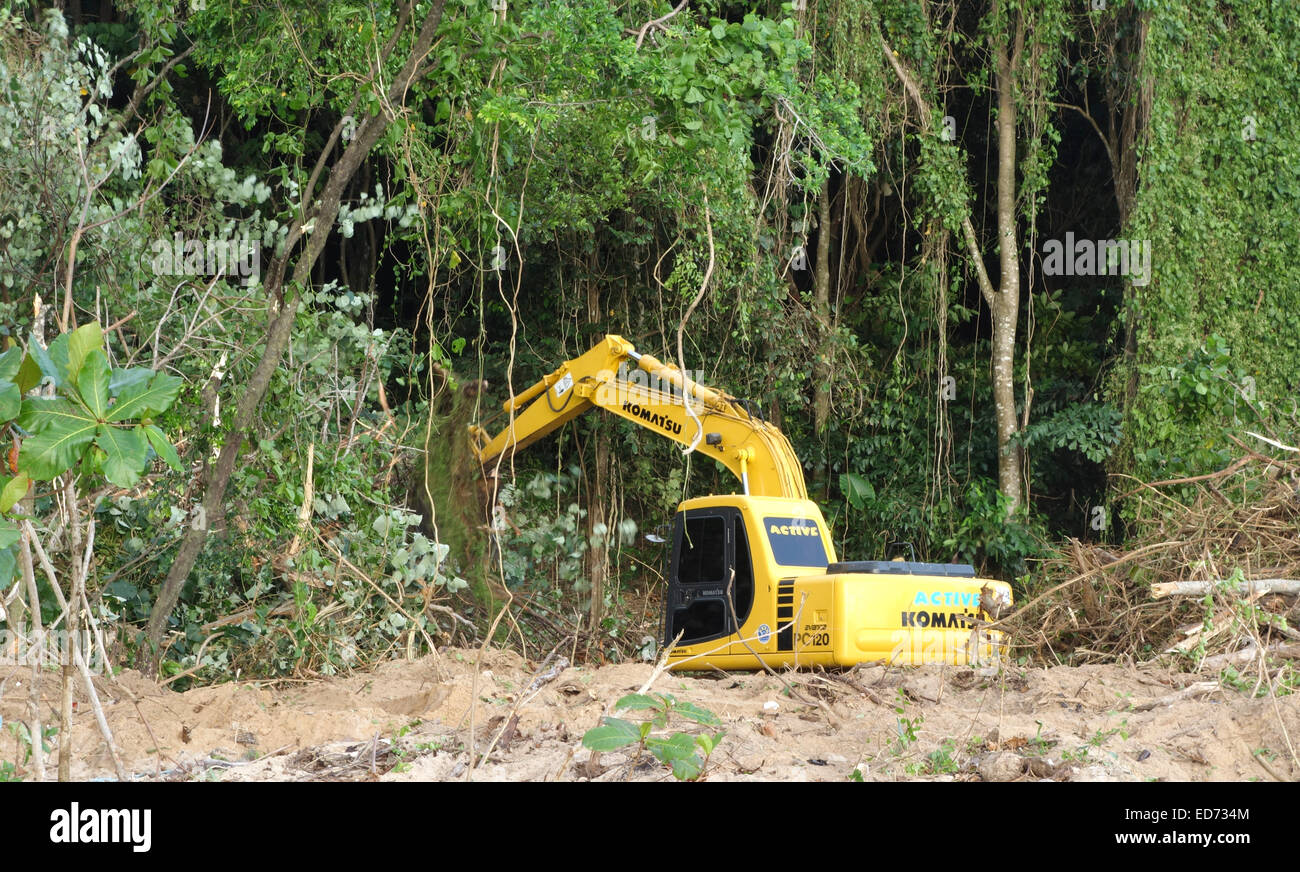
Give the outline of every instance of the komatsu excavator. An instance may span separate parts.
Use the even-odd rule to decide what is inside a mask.
[[[663,619],[663,643],[670,646],[669,668],[742,670],[787,666],[845,666],[879,660],[902,664],[987,662],[1000,656],[1003,634],[982,627],[1011,606],[1011,589],[1005,582],[977,578],[972,565],[885,561],[838,562],[829,530],[817,505],[808,498],[802,467],[785,435],[750,403],[699,384],[678,368],[639,352],[621,336],[609,335],[586,353],[565,363],[502,406],[509,422],[495,435],[471,424],[472,445],[486,472],[507,452],[526,447],[593,407],[613,413],[720,462],[737,476],[742,493],[692,498],[681,503],[674,518]]]

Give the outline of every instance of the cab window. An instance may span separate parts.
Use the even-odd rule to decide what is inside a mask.
[[[764,517],[763,524],[776,563],[785,566],[827,567],[828,561],[819,526],[815,520],[804,518],[780,517]]]
[[[678,565],[678,579],[682,584],[717,583],[726,583],[726,542],[725,521],[721,516],[687,518]]]

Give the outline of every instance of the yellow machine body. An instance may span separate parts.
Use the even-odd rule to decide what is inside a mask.
[[[923,564],[888,561],[838,565],[825,521],[814,503],[800,499],[732,495],[703,497],[683,503],[676,518],[664,614],[664,642],[680,638],[668,657],[674,670],[823,666],[849,666],[860,662],[883,661],[900,664],[989,662],[1000,654],[1001,633],[980,629],[982,595],[1010,602],[1010,587],[1004,582],[975,578],[972,567],[954,564]]]
[[[818,507],[808,498],[801,464],[784,434],[746,401],[697,383],[678,368],[639,352],[624,338],[610,334],[581,356],[569,361],[502,405],[507,421],[494,435],[481,426],[469,428],[474,450],[489,475],[507,454],[531,444],[586,411],[599,407],[723,464],[737,476],[742,493],[695,498],[682,503],[675,517],[663,619],[663,644],[676,643],[669,655],[670,667],[677,670],[736,669],[789,666],[845,666],[871,661],[961,664],[989,660],[999,654],[1003,634],[980,628],[988,620],[980,604],[988,599],[1009,607],[1012,593],[1005,582],[977,578],[969,565],[887,561],[837,562],[830,533]]]

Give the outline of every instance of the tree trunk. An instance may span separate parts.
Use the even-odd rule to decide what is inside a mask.
[[[1118,67],[1123,59],[1130,64],[1118,74],[1105,77],[1110,114],[1110,135],[1108,144],[1112,158],[1115,193],[1120,220],[1121,232],[1126,232],[1135,202],[1138,183],[1138,145],[1148,126],[1153,98],[1153,85],[1149,78],[1144,76],[1146,43],[1150,13],[1139,11],[1134,14],[1132,30],[1116,44],[1112,42],[1111,63]],[[1141,290],[1126,282],[1125,336],[1124,355],[1128,376],[1124,398],[1125,411],[1133,405],[1139,386],[1137,363],[1138,342],[1137,329],[1137,298]]]
[[[993,391],[998,449],[999,490],[1008,500],[1008,513],[1020,505],[1023,493],[1021,451],[1013,440],[1018,430],[1015,405],[1014,362],[1018,316],[1020,282],[1016,220],[1016,148],[1015,69],[1024,39],[1023,19],[1017,18],[1014,47],[1003,44],[997,46],[998,138],[998,169],[997,210],[1000,280],[1000,289],[988,300],[992,314],[993,342]]]
[[[611,510],[609,474],[610,458],[609,434],[604,421],[597,421],[594,425],[595,457],[594,477],[588,499],[588,533],[590,546],[588,552],[588,572],[591,598],[589,608],[590,628],[597,629],[604,615],[604,602],[608,575]],[[587,268],[587,301],[588,323],[596,325],[603,321],[598,282],[596,278],[596,249],[594,244]],[[603,536],[597,536],[598,525],[606,530]]]
[[[1012,511],[1020,505],[1023,491],[1019,448],[1011,441],[1017,431],[1014,389],[1014,359],[1019,297],[1019,271],[1017,237],[1015,229],[1016,172],[1014,74],[1024,40],[1024,21],[1017,20],[1014,47],[993,46],[997,60],[998,115],[998,219],[1000,271],[1000,289],[995,289],[983,260],[978,238],[968,213],[961,221],[962,236],[982,295],[991,310],[993,326],[993,388],[998,449],[999,491],[1009,498],[1008,510]],[[915,79],[882,36],[883,55],[903,83],[905,91],[917,107],[922,130],[933,136],[933,112]]]
[[[814,366],[814,413],[815,433],[821,438],[828,422],[830,406],[830,366],[829,362],[830,346],[830,247],[831,227],[830,182],[829,177],[823,185],[818,201],[818,235],[814,276],[814,314],[817,321],[818,336]]]
[[[604,536],[591,540],[598,543],[591,547],[589,553],[589,576],[591,588],[590,625],[595,630],[604,616],[604,602],[609,574],[609,543],[613,535],[612,524],[614,512],[610,492],[611,488],[610,439],[604,422],[597,424],[595,439],[595,475],[589,505],[589,519],[593,533],[598,524],[605,528]]]

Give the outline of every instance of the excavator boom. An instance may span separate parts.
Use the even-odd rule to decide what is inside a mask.
[[[504,402],[503,411],[510,419],[494,437],[478,426],[470,428],[479,461],[487,468],[508,452],[526,447],[586,411],[599,407],[724,463],[742,483],[746,494],[804,499],[808,498],[801,465],[785,435],[775,426],[763,419],[752,405],[723,392],[699,384],[676,367],[636,351],[631,343],[617,335],[609,335],[580,357],[566,362],[528,389]]]

